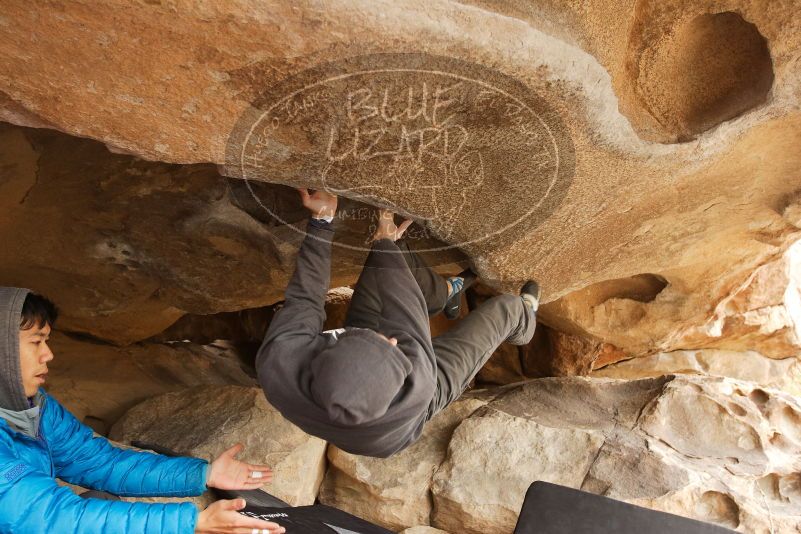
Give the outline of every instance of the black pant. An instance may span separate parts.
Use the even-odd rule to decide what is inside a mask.
[[[500,344],[506,342],[516,345],[526,345],[533,336],[536,325],[535,315],[529,312],[520,296],[503,294],[488,299],[455,325],[452,329],[432,339],[437,365],[437,388],[428,411],[429,419],[459,397]],[[432,316],[443,310],[448,296],[447,281],[432,269],[401,239],[396,242],[425,299],[428,315]],[[345,325],[377,330],[381,309],[381,300],[374,284],[380,283],[380,276],[366,276],[367,265],[355,286]],[[384,270],[383,276],[392,275]]]

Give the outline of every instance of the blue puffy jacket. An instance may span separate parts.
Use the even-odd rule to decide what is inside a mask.
[[[198,495],[204,491],[208,464],[205,460],[190,458],[172,458],[147,452],[120,449],[112,446],[104,437],[93,437],[93,431],[81,423],[53,398],[43,392],[39,437],[35,440],[12,429],[0,417],[0,532],[20,534],[69,533],[142,533],[165,534],[194,532],[198,511],[193,503],[150,504],[80,498],[71,490],[56,483],[55,477],[74,484],[123,496],[170,496],[174,497]]]

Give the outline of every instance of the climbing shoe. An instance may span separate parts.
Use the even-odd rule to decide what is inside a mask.
[[[520,295],[528,309],[533,313],[534,313],[538,310],[540,297],[540,288],[537,282],[533,280],[528,280],[522,287],[520,291]]]
[[[446,317],[451,320],[457,319],[460,313],[461,299],[462,293],[474,283],[477,279],[477,275],[469,269],[465,269],[458,276],[447,278],[451,285],[451,292],[447,300],[443,311]]]

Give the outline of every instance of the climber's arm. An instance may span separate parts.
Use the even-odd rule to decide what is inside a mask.
[[[326,316],[324,308],[325,296],[329,287],[331,263],[331,250],[334,231],[332,221],[337,205],[337,197],[320,190],[312,192],[304,188],[298,188],[304,206],[310,210],[312,217],[307,226],[305,237],[298,253],[295,270],[285,293],[285,300],[283,306],[273,318],[264,339],[260,353],[276,341],[287,342],[298,347],[311,342],[322,330]]]

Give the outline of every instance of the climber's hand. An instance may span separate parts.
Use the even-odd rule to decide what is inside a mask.
[[[246,507],[245,499],[236,499],[234,500],[222,500],[214,502],[207,508],[199,513],[195,529],[195,534],[232,534],[258,532],[262,534],[283,534],[286,530],[278,524],[239,514],[238,511]]]
[[[304,206],[310,210],[313,218],[320,218],[324,216],[334,216],[337,208],[337,196],[328,193],[322,190],[316,190],[311,194],[307,188],[297,188],[300,194]]]
[[[392,211],[385,209],[380,209],[379,214],[378,227],[372,237],[371,241],[387,238],[393,241],[400,239],[406,230],[413,222],[411,219],[407,219],[402,222],[400,226],[396,226],[394,220],[394,214]]]
[[[259,488],[267,483],[271,482],[273,473],[269,466],[261,464],[249,464],[235,458],[244,450],[244,444],[238,443],[225,451],[209,465],[207,487],[229,490],[250,490]]]

